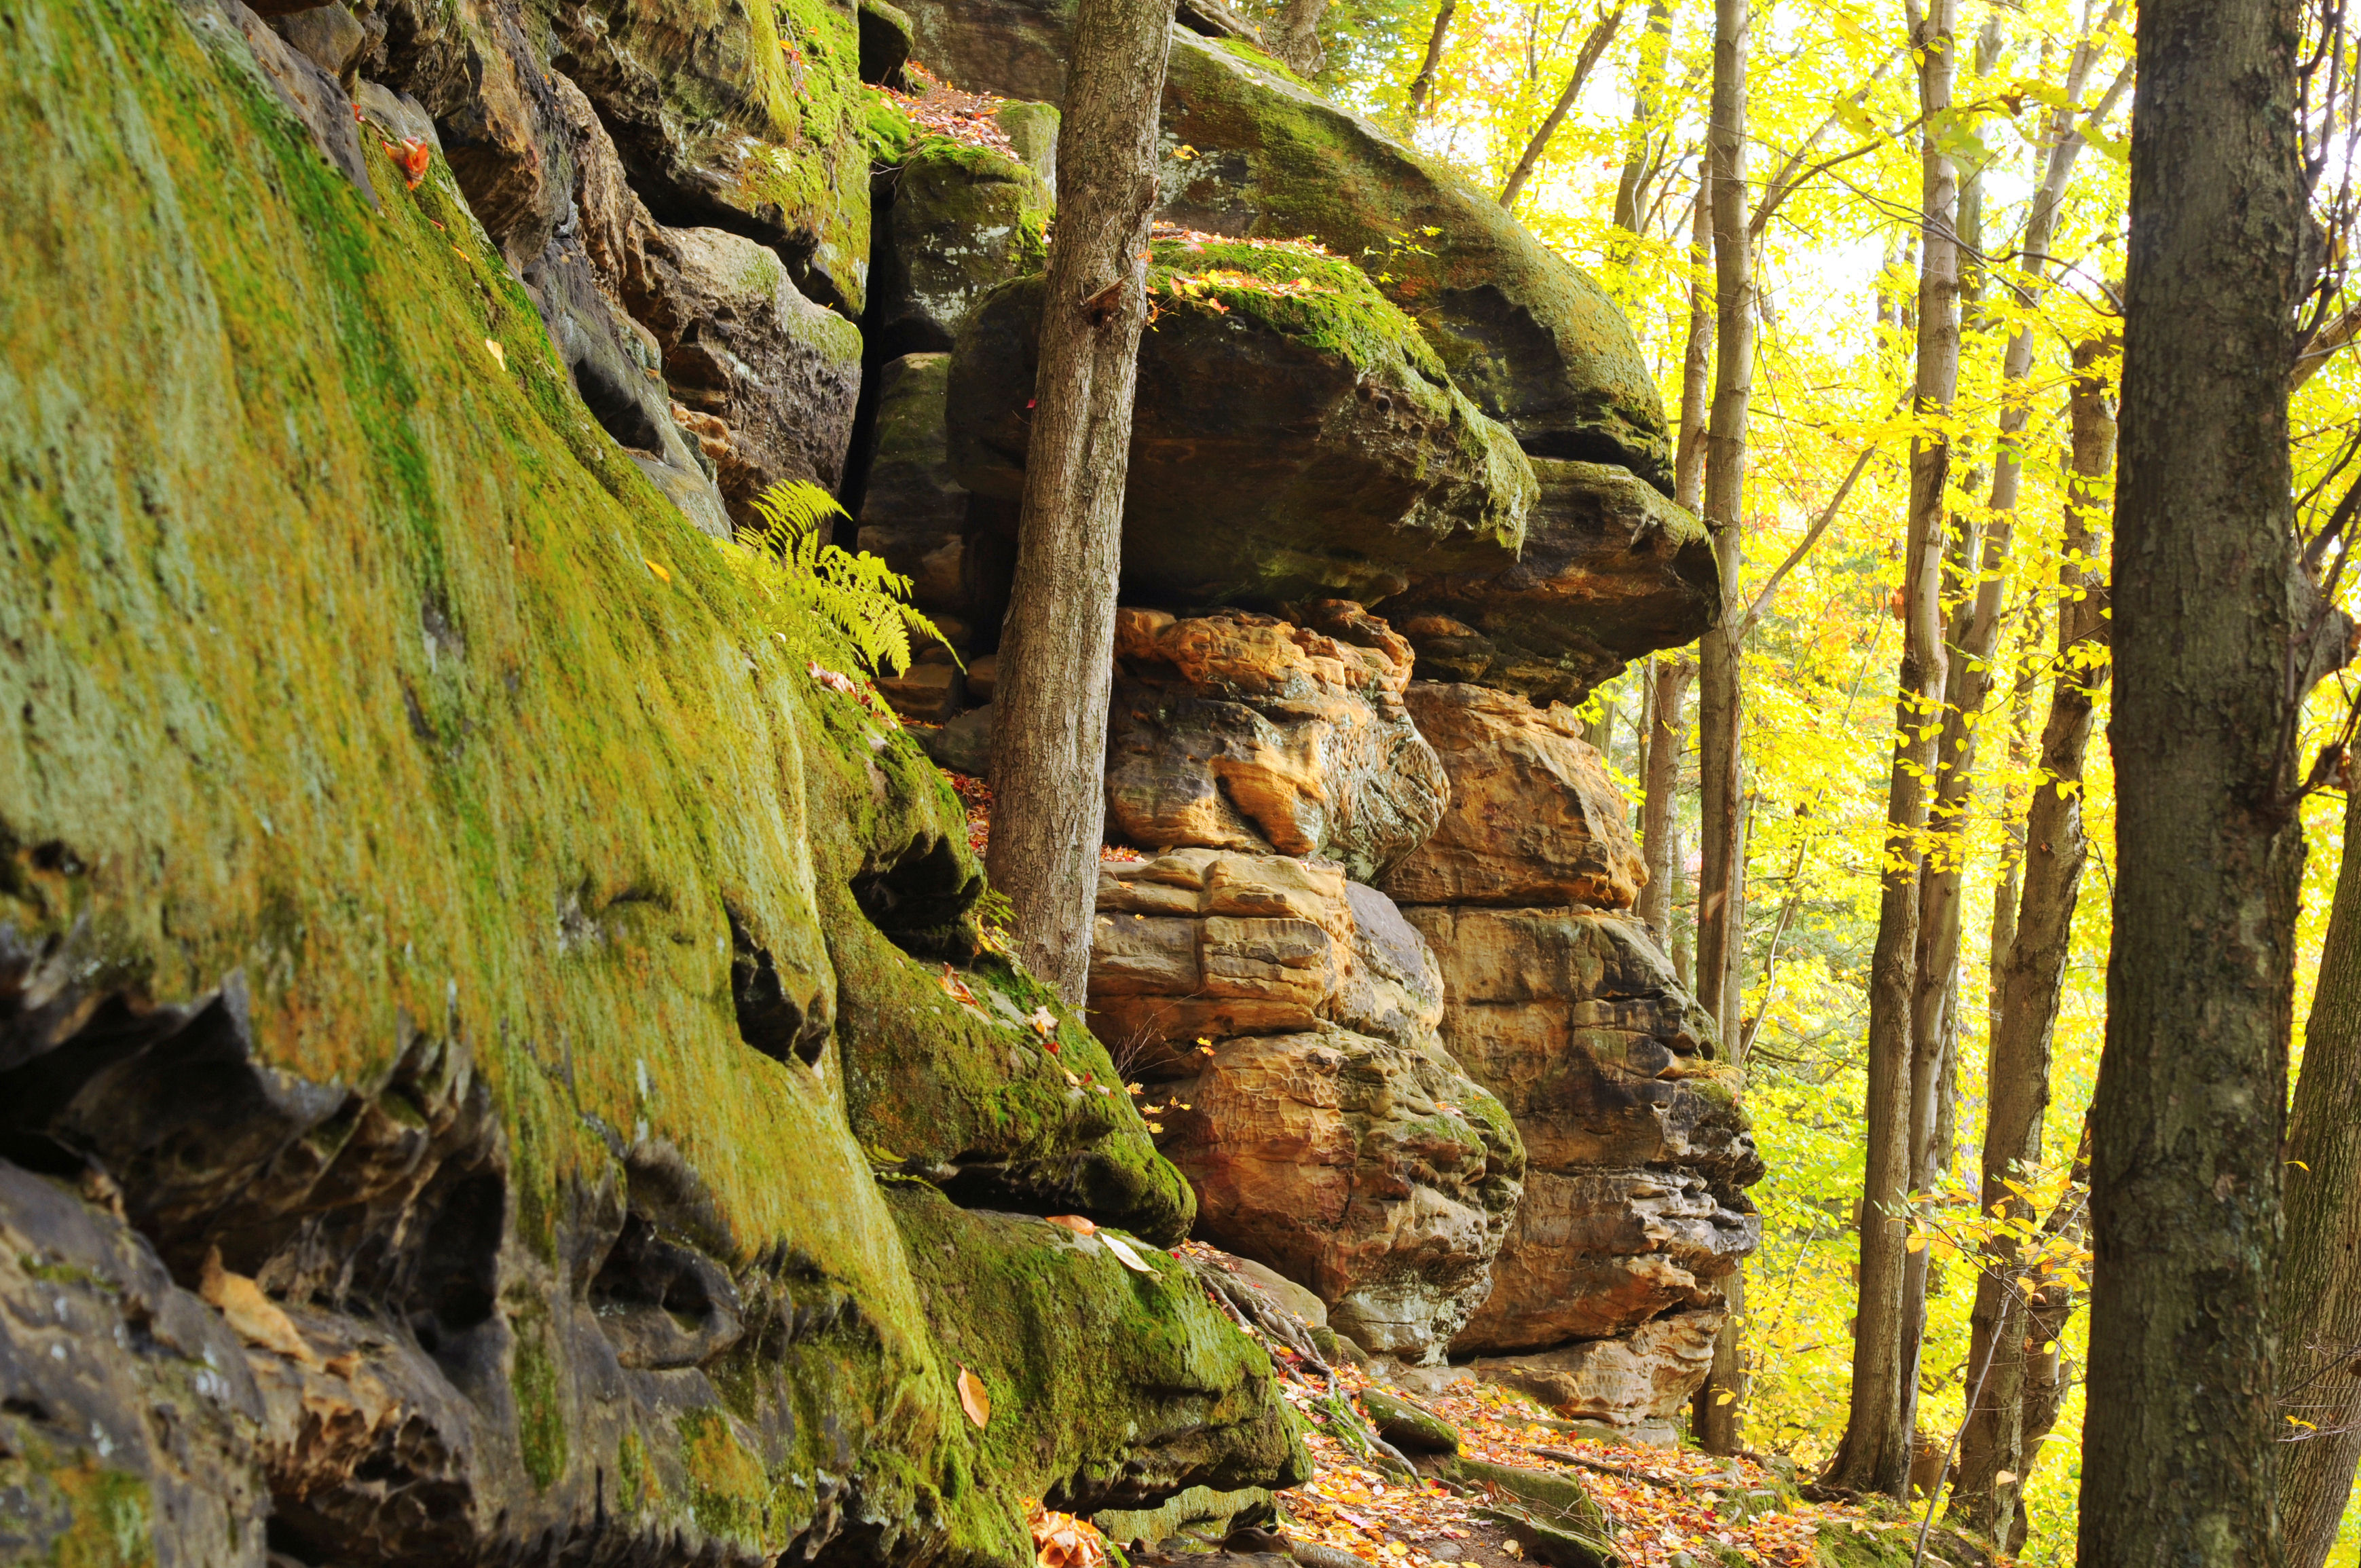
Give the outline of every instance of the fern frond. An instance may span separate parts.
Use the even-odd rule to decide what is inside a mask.
[[[752,502],[762,526],[747,532],[751,544],[733,542],[723,546],[735,574],[779,611],[778,633],[796,655],[829,663],[857,663],[872,673],[906,674],[911,663],[913,630],[950,646],[932,620],[907,603],[912,580],[876,556],[822,542],[835,520],[852,521],[826,489],[806,479],[774,484]]]

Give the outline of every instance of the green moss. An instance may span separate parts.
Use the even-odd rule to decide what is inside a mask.
[[[18,1425],[12,1450],[0,1450],[0,1497],[10,1499],[9,1537],[14,1543],[47,1548],[39,1556],[11,1557],[11,1563],[40,1563],[46,1568],[146,1568],[155,1561],[153,1541],[154,1503],[148,1483],[137,1474],[107,1466],[87,1452],[60,1453]]]
[[[685,1413],[676,1423],[680,1454],[686,1473],[690,1512],[708,1535],[763,1547],[772,1490],[761,1462],[740,1442],[728,1417],[708,1409]]]
[[[520,1448],[524,1468],[537,1488],[545,1490],[564,1474],[569,1453],[566,1423],[558,1369],[545,1342],[546,1325],[536,1312],[515,1324],[511,1387],[517,1408]]]
[[[1275,57],[1248,40],[1232,36],[1224,36],[1214,41],[1214,46],[1263,71],[1268,72],[1308,92],[1315,91],[1312,85]]]
[[[862,141],[873,164],[892,165],[900,163],[907,157],[912,142],[918,134],[916,126],[893,100],[878,93],[868,97],[862,133]]]
[[[1203,295],[1275,329],[1341,356],[1366,373],[1403,359],[1433,386],[1448,385],[1443,363],[1422,338],[1414,321],[1390,302],[1351,260],[1312,255],[1301,248],[1211,241],[1197,245],[1169,239],[1150,247],[1150,284],[1159,309],[1204,307],[1175,293],[1175,277],[1205,278],[1207,274],[1235,273],[1239,280],[1212,280]]]
[[[627,1515],[635,1514],[657,1502],[661,1497],[660,1483],[652,1466],[645,1443],[637,1430],[626,1431],[618,1446],[616,1500],[619,1510]]]

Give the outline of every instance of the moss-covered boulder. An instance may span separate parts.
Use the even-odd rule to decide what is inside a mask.
[[[899,167],[881,182],[891,192],[882,217],[870,327],[884,356],[948,351],[974,304],[993,288],[1043,267],[1046,258],[1044,236],[1051,207],[1049,191],[1033,167],[1006,152],[932,136],[918,139]]]
[[[1504,568],[1513,561],[1535,491],[1530,466],[1509,433],[1469,403],[1411,323],[1352,264],[1301,247],[1162,241],[1152,249],[1150,280],[1156,313],[1143,339],[1125,517],[1124,589],[1151,601],[1273,603],[1326,594],[1368,602],[1400,591],[1414,575]],[[1038,275],[997,290],[976,308],[955,348],[949,403],[953,472],[974,492],[1014,500],[1021,495],[1038,352],[1041,281]]]
[[[125,1409],[210,1375],[233,1431],[174,1423],[175,1453],[132,1452],[0,1352],[11,1486],[39,1456],[46,1545],[103,1538],[140,1552],[258,1565],[269,1550],[353,1564],[603,1557],[651,1563],[1028,1563],[1022,1500],[1155,1453],[1123,1494],[1275,1485],[1296,1465],[1265,1370],[1239,1347],[1177,1384],[1167,1342],[1203,1340],[1210,1310],[1165,1289],[1112,1315],[1089,1279],[1043,1273],[1027,1308],[1105,1383],[1180,1387],[1148,1442],[1138,1410],[1001,1349],[1013,1383],[1034,1379],[1054,1452],[1003,1444],[962,1413],[950,1335],[962,1320],[913,1264],[958,1218],[907,1226],[862,1134],[935,1025],[899,1007],[972,951],[980,872],[942,785],[892,720],[816,678],[732,559],[667,504],[604,428],[442,160],[412,189],[374,137],[363,139],[374,204],[318,151],[229,26],[176,0],[28,0],[0,16],[0,1135],[13,1266],[0,1272],[0,1315],[54,1313],[45,1270],[72,1270],[83,1374]],[[1137,1121],[994,1079],[972,1052],[959,1153],[1005,1150],[998,1191],[1167,1232],[1186,1217]],[[67,1248],[37,1212],[56,1197],[99,1228]],[[154,1463],[200,1481],[214,1503],[139,1477]],[[109,1334],[136,1308],[162,1349]]]
[[[1243,44],[1174,31],[1163,120],[1165,215],[1189,226],[1215,232],[1281,237],[1313,236],[1340,254],[1366,258],[1391,298],[1414,318],[1455,380],[1485,412],[1505,422],[1532,455],[1620,464],[1669,491],[1669,455],[1660,395],[1622,312],[1589,278],[1544,246],[1482,191],[1301,85],[1282,68]]]
[[[852,0],[755,0],[719,6],[703,0],[591,0],[549,9],[551,60],[596,103],[634,181],[662,223],[747,232],[782,253],[802,291],[818,302],[857,318],[865,301],[870,243],[867,133],[871,109],[860,76],[860,24]]]
[[[1645,652],[1691,642],[1719,617],[1722,600],[1719,566],[1708,531],[1697,518],[1622,467],[1604,463],[1534,457],[1539,491],[1519,563],[1504,571],[1424,577],[1385,609],[1415,646],[1423,679],[1471,683],[1522,693],[1538,703],[1576,702]]]

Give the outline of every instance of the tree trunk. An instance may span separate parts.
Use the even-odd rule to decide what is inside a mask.
[[[1646,772],[1642,813],[1642,849],[1650,879],[1641,896],[1637,912],[1665,943],[1672,939],[1674,894],[1680,871],[1676,852],[1676,797],[1686,738],[1685,701],[1693,666],[1676,654],[1660,654],[1653,660]]]
[[[2292,1107],[2284,1168],[2288,1188],[2285,1241],[2276,1286],[2282,1409],[2303,1425],[2287,1429],[2291,1442],[2280,1450],[2278,1495],[2290,1568],[2320,1568],[2336,1537],[2361,1451],[2361,1267],[2356,1267],[2356,1243],[2361,1233],[2361,789],[2348,789],[2343,858]]]
[[[1310,80],[1324,70],[1324,55],[1316,32],[1329,0],[1287,0],[1268,33],[1272,54],[1296,74]]]
[[[1433,23],[1422,63],[1408,90],[1409,126],[1413,132],[1424,115],[1445,50],[1449,29],[1458,0],[1442,0]]]
[[[1513,209],[1516,200],[1530,179],[1546,148],[1568,115],[1584,84],[1617,32],[1625,7],[1621,5],[1601,16],[1585,38],[1565,87],[1527,145],[1502,190],[1499,203],[1503,209]]]
[[[2117,820],[2106,1034],[2092,1113],[2095,1264],[2079,1527],[2081,1568],[2190,1563],[2274,1568],[2282,1561],[2275,1494],[2279,1420],[2269,1299],[2278,1251],[2301,828],[2290,802],[2292,738],[2317,627],[2294,533],[2286,408],[2307,205],[2296,138],[2294,57],[2302,28],[2293,0],[2142,0],[2136,34],[2121,430],[2111,582],[2116,688],[2109,736],[2115,762]]]
[[[1081,0],[1059,148],[1061,208],[1048,268],[1033,427],[1029,441],[1015,578],[1001,645],[990,776],[995,803],[987,860],[993,883],[1012,900],[1019,957],[1074,1006],[1084,1003],[1104,804],[1104,768],[1122,517],[1140,334],[1146,319],[1146,248],[1156,196],[1156,139],[1173,0]]]
[[[1643,215],[1649,210],[1648,191],[1652,164],[1651,148],[1652,127],[1661,111],[1665,66],[1672,29],[1673,12],[1670,0],[1652,0],[1644,31],[1640,43],[1631,117],[1626,138],[1625,159],[1619,179],[1613,220],[1618,230],[1636,237]]]
[[[1718,0],[1707,155],[1716,283],[1715,377],[1705,461],[1704,516],[1714,535],[1722,587],[1721,612],[1701,641],[1699,659],[1699,842],[1701,864],[1697,918],[1697,995],[1730,1050],[1740,1039],[1736,962],[1741,711],[1740,630],[1745,605],[1741,585],[1747,433],[1754,360],[1755,300],[1746,178],[1748,69],[1751,14],[1747,0]],[[1708,1453],[1735,1453],[1740,1443],[1740,1387],[1710,1376],[1699,1394],[1692,1432]],[[1737,1365],[1739,1321],[1733,1313],[1716,1342],[1715,1366],[1722,1370]]]
[[[1980,1200],[1985,1212],[2032,1220],[2031,1205],[2006,1184],[2024,1180],[2040,1160],[2043,1121],[2049,1097],[2050,1052],[2088,845],[2082,821],[2082,772],[2096,697],[2109,673],[2103,655],[2110,631],[2103,582],[2076,564],[2095,557],[2116,436],[2107,388],[2092,368],[2111,349],[2109,343],[2079,345],[2070,405],[2070,473],[2059,575],[2058,665],[2041,744],[2039,776],[2025,825],[2024,884],[2012,940],[1999,967],[1988,1057],[1986,1130],[1982,1147]],[[1955,1525],[1989,1535],[2013,1517],[2032,1457],[2026,1420],[2027,1335],[2024,1305],[2008,1288],[2018,1248],[2001,1239],[1991,1245],[1971,1311],[1970,1377],[1982,1371],[1982,1396],[1967,1413],[1949,1517]]]
[[[1689,263],[1689,315],[1684,346],[1682,391],[1675,450],[1675,477],[1676,503],[1694,513],[1703,509],[1708,408],[1714,361],[1713,264],[1710,160],[1700,170],[1698,196],[1692,209]]]
[[[1860,1284],[1848,1428],[1828,1475],[1837,1484],[1857,1490],[1906,1496],[1916,1388],[1916,1349],[1905,1308],[1907,1190],[1911,1182],[1914,971],[1919,925],[1919,872],[1927,795],[1946,664],[1940,607],[1949,449],[1936,422],[1948,417],[1956,389],[1960,347],[1956,170],[1934,127],[1951,102],[1956,0],[1936,0],[1924,16],[1909,5],[1914,47],[1920,54],[1920,103],[1929,128],[1922,134],[1922,195],[1915,408],[1929,424],[1914,440],[1904,597],[1905,635],[1899,678],[1879,925],[1872,962],[1868,1048],[1867,1156],[1860,1227]]]

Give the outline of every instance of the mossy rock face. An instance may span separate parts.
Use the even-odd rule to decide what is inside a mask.
[[[1387,277],[1386,293],[1415,319],[1459,386],[1485,412],[1505,422],[1532,455],[1620,463],[1669,492],[1669,453],[1661,399],[1623,313],[1586,274],[1556,256],[1473,185],[1305,88],[1251,51],[1175,29],[1163,117],[1165,215],[1191,228],[1274,237],[1312,236]]]
[[[1411,639],[1424,679],[1471,683],[1521,693],[1538,703],[1576,702],[1646,652],[1692,642],[1720,617],[1723,589],[1710,535],[1700,521],[1621,466],[1536,456],[1532,461],[1540,487],[1522,555],[1514,569],[1494,574],[1464,574],[1424,579],[1386,608],[1389,619]]]
[[[627,167],[658,220],[671,225],[714,226],[752,234],[786,257],[800,288],[817,301],[857,318],[864,302],[870,236],[866,144],[871,108],[861,80],[861,20],[851,0],[752,0],[723,5],[708,0],[593,0],[553,9],[552,60],[596,103]]]
[[[1124,590],[1148,602],[1269,604],[1333,594],[1367,603],[1400,591],[1416,574],[1503,570],[1513,563],[1535,491],[1530,466],[1509,433],[1463,397],[1411,323],[1348,262],[1286,248],[1159,242],[1153,249],[1149,280],[1157,313],[1142,340],[1125,521]],[[948,404],[953,471],[970,490],[1006,499],[1020,498],[1036,372],[1042,282],[1037,275],[995,291],[976,309],[955,348]]]
[[[851,1069],[873,1045],[847,1017],[934,975],[983,885],[954,800],[899,729],[811,678],[719,551],[662,498],[590,415],[534,311],[438,159],[413,191],[367,137],[376,209],[318,153],[217,15],[170,0],[28,0],[0,14],[0,225],[12,258],[0,345],[0,1125],[13,1152],[88,1179],[153,1246],[147,1316],[167,1378],[206,1344],[172,1326],[186,1292],[217,1270],[287,1319],[279,1329],[214,1347],[204,1370],[260,1391],[246,1456],[206,1507],[274,1519],[314,1561],[506,1561],[596,1552],[647,1561],[1028,1563],[1022,1486],[965,1419],[900,1226],[851,1121]],[[1291,1464],[1268,1384],[1219,1364],[1163,1432],[1171,1484],[1271,1485]],[[146,1515],[122,1556],[221,1536],[123,1451],[98,1466],[52,1443],[64,1535]],[[1103,1209],[1186,1223],[1139,1133],[1049,1116],[1012,1135],[1028,1160],[1117,1166],[1142,1194]],[[1113,1403],[1070,1400],[1060,1463],[1082,1471],[1143,1446]],[[1204,1332],[1170,1292],[1137,1299],[1124,1342]],[[149,1377],[99,1323],[82,1340],[95,1378]],[[0,1312],[42,1309],[49,1281],[17,1269]],[[247,1528],[217,1561],[260,1562],[263,1532]]]
[[[1178,1260],[1138,1240],[1128,1244],[1147,1270],[1128,1268],[1100,1236],[1084,1236],[1030,1216],[959,1209],[927,1184],[906,1182],[887,1189],[943,1353],[980,1379],[991,1405],[981,1444],[986,1469],[1057,1508],[1076,1512],[1148,1508],[1190,1487],[1292,1486],[1310,1477],[1311,1464],[1295,1416],[1273,1396],[1278,1375],[1266,1352],[1211,1303],[1198,1279]],[[1099,1434],[1132,1434],[1111,1451]]]
[[[884,356],[948,351],[977,301],[993,288],[1041,268],[1046,262],[1044,237],[1051,206],[1049,190],[1033,168],[1009,154],[929,136],[917,142],[890,180],[893,194],[883,218],[885,242],[880,248],[872,329]]]
[[[1363,1389],[1360,1400],[1378,1433],[1398,1448],[1415,1453],[1456,1454],[1460,1450],[1460,1435],[1449,1423],[1417,1406],[1376,1387]]]

